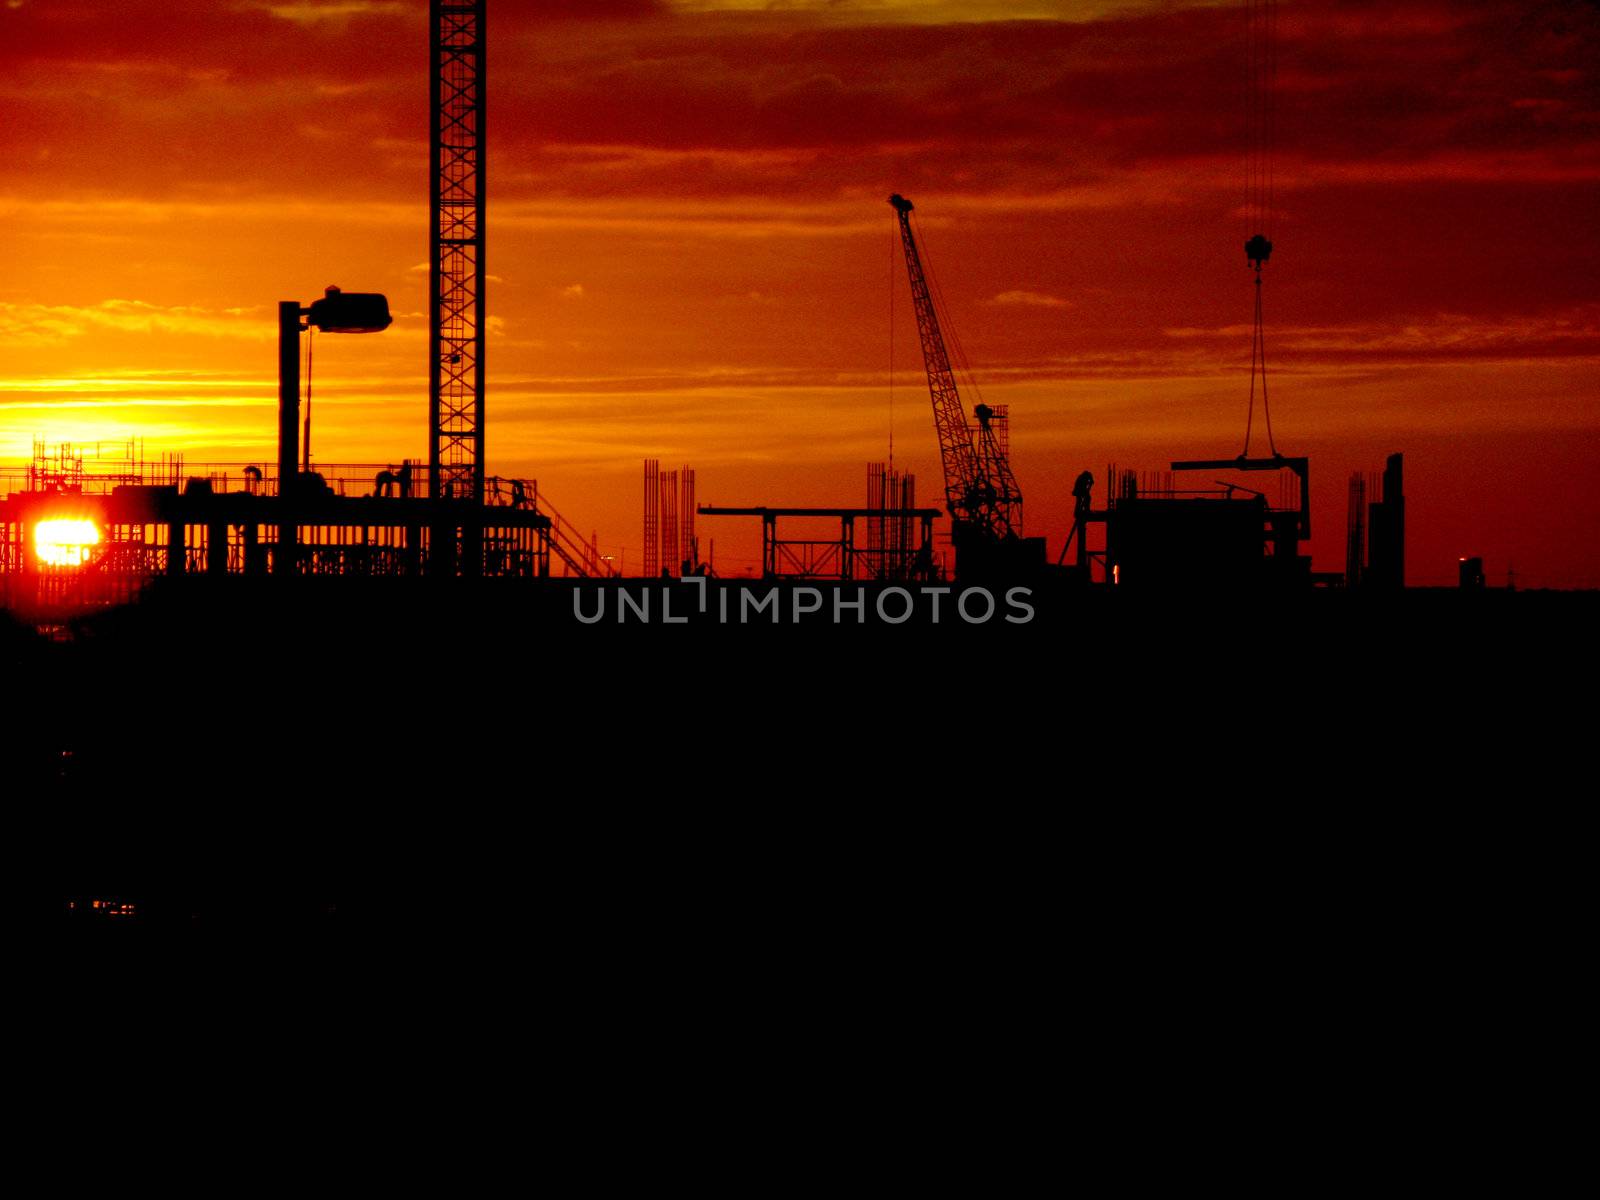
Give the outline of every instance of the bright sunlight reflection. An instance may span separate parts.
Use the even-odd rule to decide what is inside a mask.
[[[51,566],[78,566],[87,561],[92,548],[100,543],[100,533],[94,522],[88,519],[59,518],[40,521],[34,531],[34,551],[40,561]]]

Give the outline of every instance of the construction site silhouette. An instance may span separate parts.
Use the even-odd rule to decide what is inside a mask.
[[[936,505],[917,506],[915,479],[890,461],[868,464],[866,503],[700,505],[693,471],[644,460],[644,562],[628,575],[530,479],[489,475],[485,455],[484,3],[430,5],[431,143],[427,455],[313,467],[308,359],[313,335],[384,334],[394,321],[384,295],[327,287],[314,302],[277,302],[278,461],[208,463],[37,440],[29,464],[0,473],[0,662],[9,685],[7,839],[25,910],[44,923],[107,938],[267,928],[397,934],[555,923],[592,929],[693,926],[756,939],[769,919],[793,933],[813,917],[862,946],[853,915],[954,883],[1008,944],[1022,942],[1062,861],[1104,882],[1145,826],[1177,819],[1202,859],[1241,825],[1285,834],[1274,851],[1319,835],[1304,805],[1439,796],[1495,780],[1508,751],[1566,733],[1575,710],[1552,708],[1551,681],[1592,642],[1594,594],[1488,588],[1481,558],[1462,557],[1459,588],[1408,588],[1406,466],[1402,451],[1349,480],[1343,571],[1313,570],[1310,457],[1279,452],[1268,404],[1261,273],[1273,250],[1265,226],[1244,245],[1256,292],[1249,405],[1242,452],[1173,453],[1155,470],[1057,461],[1073,505],[1056,554],[1023,524],[1025,473],[1012,468],[1010,407],[962,395],[964,363],[908,198],[888,197],[915,314],[942,475]],[[697,520],[760,522],[760,578],[718,578]],[[1159,853],[1170,882],[1208,869],[1176,845]],[[1071,839],[1121,848],[1097,865]],[[1268,448],[1252,452],[1258,396]]]

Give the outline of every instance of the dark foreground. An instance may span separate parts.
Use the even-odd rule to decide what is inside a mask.
[[[13,903],[59,964],[15,971],[23,997],[74,993],[84,1016],[47,1047],[193,1044],[219,1059],[206,1107],[258,1077],[227,1054],[250,1045],[332,1142],[345,1136],[365,1084],[383,1105],[415,1107],[427,1070],[515,1082],[422,1107],[431,1143],[441,1107],[508,1148],[553,1143],[578,1172],[733,1181],[875,1179],[890,1187],[922,1172],[972,1193],[1034,1189],[1042,1173],[1115,1181],[1212,1177],[1348,1183],[1459,1171],[1513,1190],[1550,1173],[1575,1118],[1537,1072],[1570,1060],[1585,914],[1594,597],[1427,594],[1140,602],[1131,596],[1055,596],[1028,625],[581,626],[560,593],[470,589],[409,593],[310,588],[250,595],[186,589],[83,625],[67,643],[7,632],[3,866]],[[181,1026],[175,1038],[128,1011],[143,1000]],[[412,1150],[375,1156],[415,1175]]]
[[[417,930],[639,928],[723,929],[731,939],[895,921],[906,905],[954,923],[1006,915],[1011,937],[1061,907],[1165,905],[1185,887],[1258,899],[1348,866],[1350,888],[1407,860],[1455,873],[1496,843],[1523,857],[1536,850],[1539,812],[1571,793],[1561,774],[1586,736],[1597,597],[1585,594],[1413,592],[1387,599],[1348,594],[1165,598],[1036,591],[1027,621],[1003,599],[986,622],[920,606],[901,624],[881,619],[873,593],[834,624],[831,594],[778,597],[779,613],[725,621],[692,585],[672,585],[674,623],[663,622],[662,585],[637,584],[623,619],[577,620],[568,585],[389,588],[305,579],[293,588],[154,588],[139,605],[83,619],[54,641],[10,621],[0,635],[7,685],[5,852],[18,915],[107,938],[250,929],[400,933]]]

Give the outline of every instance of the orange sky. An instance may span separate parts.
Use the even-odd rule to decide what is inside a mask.
[[[1244,6],[1171,3],[490,3],[488,470],[535,477],[573,523],[638,562],[641,458],[696,466],[703,503],[840,505],[863,502],[866,461],[886,458],[890,428],[890,287],[894,285],[893,424],[897,465],[917,472],[921,502],[939,502],[937,446],[886,195],[898,190],[916,201],[923,238],[984,399],[1012,405],[1014,464],[1026,497],[1027,530],[1060,547],[1076,472],[1240,452],[1248,392],[1250,276],[1244,261]],[[20,460],[34,439],[127,439],[199,460],[271,460],[275,433],[274,302],[314,299],[326,284],[389,293],[398,323],[377,338],[318,339],[314,449],[323,462],[426,457],[427,5],[420,0],[0,0],[0,249],[0,460]],[[1345,478],[1407,452],[1410,582],[1450,582],[1458,554],[1483,554],[1493,584],[1513,565],[1524,585],[1600,586],[1600,204],[1600,20],[1593,5],[1389,2],[1281,5],[1276,207],[1265,295],[1278,448],[1312,456],[1318,570],[1342,569]],[[704,519],[724,574],[755,565],[754,527]]]

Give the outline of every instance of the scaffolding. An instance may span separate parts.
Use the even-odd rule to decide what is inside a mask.
[[[457,548],[434,545],[439,502],[431,496],[430,473],[422,463],[329,465],[305,478],[300,495],[284,500],[274,464],[183,463],[176,455],[146,459],[139,444],[49,445],[40,442],[27,466],[0,471],[0,603],[30,612],[125,603],[156,577],[345,576],[408,578],[430,574],[441,554],[455,564]],[[478,546],[477,572],[490,578],[548,578],[553,554],[568,575],[611,574],[592,543],[581,540],[540,495],[536,481],[496,477],[489,481],[484,502],[463,514],[459,500],[451,505],[453,519],[467,518]],[[51,521],[87,522],[93,531],[69,563],[50,560]],[[289,551],[282,550],[284,527],[296,536]]]

